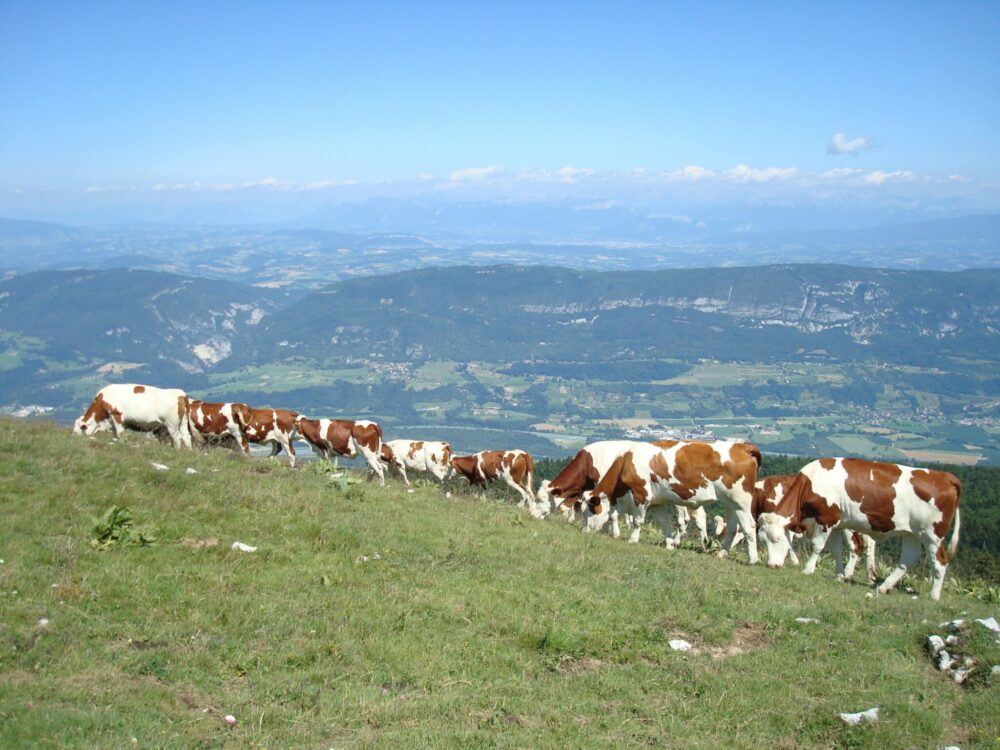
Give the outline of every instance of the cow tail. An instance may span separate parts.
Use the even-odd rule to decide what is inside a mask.
[[[955,556],[959,542],[960,532],[960,508],[956,505],[954,520],[951,538],[949,542],[947,551],[949,561]]]

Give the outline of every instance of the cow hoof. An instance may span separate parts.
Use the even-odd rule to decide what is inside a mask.
[[[729,555],[728,551],[724,550],[720,550],[717,554],[717,557],[721,559],[726,559]]]
[[[452,495],[452,493],[450,492],[446,492],[445,495],[446,498],[450,498]]]
[[[776,570],[779,569],[780,566],[776,564],[770,564],[769,563],[768,568],[772,570]]]

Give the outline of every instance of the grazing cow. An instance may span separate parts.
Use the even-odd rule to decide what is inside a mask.
[[[762,513],[775,512],[781,500],[798,475],[794,474],[767,477],[756,481],[752,513],[759,524],[759,518]],[[876,545],[872,538],[861,533],[844,530],[841,539],[835,542],[831,539],[830,544],[847,543],[848,557],[844,576],[847,580],[852,577],[863,550],[866,558],[866,571],[870,584],[875,581]],[[802,535],[787,529],[788,557],[795,566],[800,562],[794,550],[794,541]],[[726,519],[717,515],[713,518],[715,538],[720,539],[725,535],[727,526]],[[733,544],[738,545],[744,537],[743,532],[737,529]],[[764,531],[758,527],[758,540],[765,544]]]
[[[919,559],[921,543],[926,550],[933,569],[931,599],[939,600],[948,563],[956,552],[959,540],[961,484],[957,477],[947,472],[848,458],[825,458],[806,464],[774,512],[761,514],[760,519],[766,541],[769,564],[776,567],[783,564],[788,548],[786,530],[805,532],[811,548],[811,555],[802,572],[812,574],[832,530],[842,528],[859,531],[876,538],[898,535],[903,536],[901,562],[877,589],[886,594]],[[838,576],[845,575],[841,543],[835,538],[831,546]],[[954,519],[954,526],[948,546],[943,544]]]
[[[382,445],[382,429],[377,423],[367,420],[311,419],[299,415],[294,422],[299,434],[309,444],[316,455],[323,459],[330,459],[333,454],[354,458],[360,453],[369,467],[369,481],[377,474],[381,485],[385,486],[384,469],[380,461]]]
[[[592,491],[584,493],[586,528],[596,531],[606,522],[609,508],[630,491],[636,506],[655,519],[662,528],[666,545],[673,548],[675,539],[669,517],[670,505],[682,505],[694,510],[718,499],[728,506],[729,516],[734,522],[719,554],[728,555],[736,525],[746,534],[750,564],[757,563],[756,527],[751,510],[759,453],[755,446],[744,443],[727,442],[705,443],[692,441],[677,443],[665,449],[649,443],[635,442],[617,458]]]
[[[192,447],[188,411],[188,398],[184,391],[177,389],[166,389],[136,384],[115,384],[106,386],[99,391],[85,413],[75,421],[73,429],[74,434],[93,434],[110,428],[116,437],[122,437],[126,428],[138,431],[152,431],[162,427],[169,435],[174,446]]]
[[[195,399],[189,400],[188,411],[192,436],[203,442],[222,441],[227,436],[232,436],[238,450],[248,451],[244,435],[245,426],[250,417],[250,406],[238,403],[213,403]]]
[[[565,513],[572,522],[575,510],[580,510],[583,493],[593,489],[615,460],[630,448],[634,441],[617,440],[596,442],[583,447],[553,480],[542,482],[538,494],[538,502],[530,509],[533,516],[542,518],[554,511]],[[626,524],[632,529],[629,542],[638,542],[644,518],[644,509],[634,505],[630,493],[621,497],[609,511],[612,537],[619,538],[618,514],[625,513]],[[693,518],[699,531],[699,539],[704,549],[708,545],[707,518],[703,509],[697,508],[690,515],[685,507],[677,506],[678,533],[674,535],[677,545],[686,532],[688,521]],[[741,443],[743,449],[753,456],[759,468],[761,458],[760,449],[752,443]],[[654,446],[665,449],[686,441],[667,440],[652,442]]]
[[[520,507],[531,509],[535,502],[533,487],[534,464],[532,456],[523,450],[497,451],[483,451],[475,454],[463,456],[455,456],[451,458],[451,465],[457,473],[465,477],[473,486],[480,485],[487,488],[490,481],[502,480],[517,492],[521,497]]]
[[[409,489],[410,485],[406,470],[429,472],[442,483],[442,488],[450,497],[450,482],[453,471],[451,463],[452,449],[447,442],[415,441],[399,439],[381,443],[381,460],[389,466],[394,466],[399,472],[405,484]]]
[[[276,456],[283,447],[289,457],[289,466],[295,468],[296,456],[293,442],[295,435],[297,412],[283,409],[255,408],[248,407],[245,416],[241,446],[244,452],[249,453],[249,443],[260,444],[270,443],[271,447],[271,457]]]

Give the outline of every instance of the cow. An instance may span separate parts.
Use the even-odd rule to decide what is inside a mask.
[[[238,403],[214,403],[195,399],[189,401],[188,410],[191,433],[194,438],[202,442],[222,441],[228,436],[233,437],[237,450],[249,453],[244,434],[246,425],[250,418],[250,406]]]
[[[177,389],[165,389],[138,384],[115,384],[106,386],[99,391],[84,414],[75,421],[72,433],[91,435],[110,428],[116,437],[123,437],[125,429],[148,432],[161,428],[166,430],[174,447],[184,446],[188,448],[192,447],[188,411],[188,398],[184,391]]]
[[[750,564],[757,563],[756,526],[751,511],[754,485],[759,464],[759,450],[751,444],[723,441],[712,443],[690,441],[677,443],[665,449],[649,443],[634,442],[618,457],[592,490],[583,494],[586,530],[599,530],[607,520],[609,509],[630,491],[636,506],[643,514],[652,516],[663,529],[665,545],[671,549],[676,542],[670,520],[670,506],[681,505],[693,510],[719,499],[726,505],[733,523],[719,554],[722,558],[728,555],[737,523],[746,535]]]
[[[956,553],[960,534],[959,504],[962,486],[958,478],[947,472],[853,458],[824,458],[809,463],[802,469],[774,512],[760,514],[760,520],[770,565],[775,568],[783,564],[788,548],[786,530],[804,532],[812,552],[802,572],[813,574],[820,554],[834,529],[852,529],[878,539],[896,535],[903,536],[900,563],[878,588],[879,593],[888,593],[919,559],[921,543],[927,552],[932,568],[931,599],[939,600],[947,566]],[[842,545],[835,537],[831,545],[838,577],[845,577]],[[952,528],[950,543],[945,546],[948,529]]]
[[[582,448],[554,479],[543,481],[538,492],[538,501],[529,509],[535,518],[543,518],[551,512],[558,511],[565,514],[572,521],[575,516],[575,511],[581,509],[581,499],[584,492],[593,489],[597,482],[611,466],[612,462],[628,449],[633,441],[613,440],[592,443]],[[629,541],[638,542],[643,520],[641,511],[632,503],[630,495],[624,495],[610,511],[611,533],[617,539],[620,535],[618,513],[625,513],[627,525],[632,529]],[[699,510],[693,514],[703,548],[707,543],[708,537],[704,512]],[[689,518],[687,510],[678,508],[677,518],[680,531],[677,542],[685,532]],[[667,440],[652,442],[656,447],[669,448],[682,441]],[[754,444],[744,443],[746,449],[754,454],[759,465],[761,452]]]
[[[385,486],[384,469],[380,461],[382,445],[382,429],[377,423],[367,420],[310,419],[300,415],[296,417],[295,424],[299,435],[309,444],[316,455],[327,460],[336,455],[354,458],[361,454],[369,468],[369,481],[378,475],[381,485]]]
[[[530,454],[522,450],[511,450],[507,451],[495,450],[479,452],[471,455],[451,457],[451,465],[456,473],[465,477],[472,486],[479,485],[486,489],[490,481],[502,480],[522,496],[519,506],[530,510],[536,502],[533,487],[534,462]]]
[[[408,489],[410,485],[406,470],[429,472],[441,482],[446,495],[450,497],[450,481],[454,470],[451,464],[452,448],[447,442],[417,441],[398,439],[382,443],[380,457],[384,463],[397,469]]]
[[[249,453],[249,443],[271,445],[271,457],[275,456],[284,448],[289,457],[289,466],[295,468],[296,457],[293,441],[295,437],[297,412],[283,409],[259,408],[247,408],[243,425],[243,437],[240,443],[244,453]]]

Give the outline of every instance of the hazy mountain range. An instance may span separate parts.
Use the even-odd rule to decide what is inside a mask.
[[[0,219],[0,272],[11,274],[46,269],[91,268],[139,268],[262,285],[310,289],[345,278],[432,267],[505,263],[560,266],[596,270],[616,270],[836,262],[867,267],[948,270],[1000,266],[1000,215],[986,215],[844,229],[820,225],[809,228],[781,229],[776,219],[758,225],[740,224],[732,216],[708,222],[686,215],[642,212],[625,206],[577,206],[558,204],[464,204],[460,207],[381,201],[331,208],[314,217],[311,224],[235,226],[155,225],[72,226]]]

